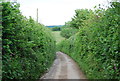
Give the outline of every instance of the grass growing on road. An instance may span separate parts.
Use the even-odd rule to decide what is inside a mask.
[[[52,33],[54,36],[56,41],[56,45],[57,44],[63,40],[66,39],[60,35],[60,32],[62,31],[53,31]]]

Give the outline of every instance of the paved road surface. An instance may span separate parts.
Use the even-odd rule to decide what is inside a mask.
[[[84,75],[81,70],[80,70],[78,66],[70,57],[65,54],[61,52],[57,52],[56,55],[57,56],[54,62],[52,67],[50,68],[49,72],[44,75],[41,79],[86,79]]]

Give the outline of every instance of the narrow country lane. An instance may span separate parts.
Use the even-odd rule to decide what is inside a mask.
[[[56,55],[57,56],[54,62],[52,67],[50,68],[49,72],[44,75],[41,79],[86,79],[84,75],[81,70],[80,70],[78,66],[70,57],[65,54],[61,52],[57,52]]]

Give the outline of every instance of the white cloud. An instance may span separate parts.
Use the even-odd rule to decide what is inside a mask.
[[[21,6],[20,8],[23,14],[24,15],[28,17],[31,16],[35,19],[36,19],[36,10],[38,7],[39,11],[39,22],[45,25],[59,25],[64,24],[67,20],[68,22],[75,13],[74,12],[75,9],[87,8],[90,9],[94,7],[94,6],[99,4],[100,3],[106,3],[107,0],[37,0],[31,1],[33,0],[29,1],[31,0],[18,0],[19,3],[20,1]]]

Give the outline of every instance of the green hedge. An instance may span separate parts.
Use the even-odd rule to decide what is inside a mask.
[[[87,21],[87,26],[81,27],[79,31],[76,35],[71,37],[71,38],[65,40],[58,44],[58,46],[59,50],[71,56],[79,65],[81,69],[85,72],[86,76],[90,79],[120,79],[120,45],[119,30],[118,32],[120,25],[120,21],[119,23],[120,15],[119,13],[120,9],[120,3],[118,2],[113,2],[112,5],[112,7],[107,9],[108,10],[103,11],[103,15],[99,16],[101,17],[96,16],[92,19],[85,21],[85,24]]]
[[[2,2],[4,3],[0,3],[3,7],[2,12],[2,27],[3,27],[2,31],[3,35],[2,38],[3,44],[2,61],[3,63],[2,68],[2,78],[5,79],[33,79],[31,80],[39,79],[42,75],[51,65],[54,59],[55,55],[55,41],[51,34],[51,32],[43,25],[36,22],[30,17],[29,19],[25,18],[20,12],[19,8],[19,4],[16,4],[8,2]]]
[[[61,27],[54,27],[50,29],[53,31],[61,31]]]
[[[66,38],[69,38],[73,35],[78,32],[78,29],[66,27],[67,28],[62,28],[60,35]]]

